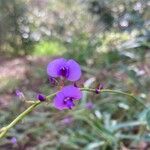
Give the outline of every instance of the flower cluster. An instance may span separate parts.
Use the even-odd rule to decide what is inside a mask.
[[[59,77],[63,80],[65,79],[69,81],[76,81],[80,79],[81,75],[81,69],[78,63],[75,61],[71,59],[69,60],[67,60],[63,58],[58,58],[60,59],[56,59],[49,63],[47,67],[47,73],[51,78],[55,78]],[[60,109],[58,110],[68,109],[72,109],[75,105],[75,101],[76,101],[82,98],[82,94],[79,88],[78,88],[73,85],[67,85],[69,86],[65,86],[59,91],[54,99],[54,101],[53,103],[55,108]]]

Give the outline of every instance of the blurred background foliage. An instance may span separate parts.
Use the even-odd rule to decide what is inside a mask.
[[[15,89],[19,88],[24,91],[27,97],[34,98],[37,91],[46,94],[51,94],[56,87],[50,87],[45,70],[47,62],[56,57],[73,58],[81,64],[83,72],[83,76],[79,84],[92,87],[96,87],[99,82],[104,82],[106,88],[117,89],[131,93],[135,95],[149,106],[150,88],[150,65],[149,61],[150,57],[150,33],[149,28],[150,24],[149,1],[145,0],[44,0],[0,0],[0,60],[1,64],[0,83],[0,101],[1,107],[0,116],[0,127],[4,126],[12,120],[18,114],[24,110],[26,105],[14,96]],[[77,149],[94,150],[105,149],[103,150],[118,149],[126,150],[129,149],[139,149],[144,150],[150,148],[150,135],[149,130],[145,122],[149,120],[150,115],[149,108],[143,108],[140,104],[133,102],[129,99],[120,95],[114,95],[102,94],[99,96],[89,93],[85,93],[82,101],[75,110],[69,111],[59,112],[45,103],[44,107],[40,107],[32,114],[11,130],[6,139],[0,141],[0,149],[60,149]],[[85,105],[89,101],[93,103],[93,108],[90,110],[85,109]],[[13,136],[17,138],[17,144],[13,145],[9,140]],[[113,140],[113,145],[106,141]]]

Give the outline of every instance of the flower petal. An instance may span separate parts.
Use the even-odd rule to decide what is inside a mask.
[[[59,75],[59,69],[64,66],[65,66],[65,65],[67,61],[67,60],[63,58],[58,58],[60,59],[56,59],[49,63],[47,67],[47,74],[50,76],[54,77],[58,77]]]
[[[64,93],[59,92],[54,99],[54,103],[53,103],[55,108],[59,109],[60,110],[67,109],[67,107],[63,102],[64,98],[65,98],[63,94]]]
[[[63,93],[64,97],[72,97],[76,99],[81,99],[82,95],[82,93],[79,89],[79,88],[72,86],[74,85],[68,85],[70,86],[66,86],[60,91]]]
[[[71,59],[69,60],[68,60],[66,65],[68,66],[69,70],[69,74],[67,78],[68,80],[72,81],[76,81],[80,78],[81,74],[81,70],[79,64],[75,61]]]

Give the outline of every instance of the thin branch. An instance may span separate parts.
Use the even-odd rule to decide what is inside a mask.
[[[98,92],[103,93],[107,93],[118,94],[126,96],[138,102],[144,107],[146,108],[147,107],[144,102],[135,97],[134,95],[120,91],[116,90],[104,89],[103,89]],[[85,91],[92,92],[96,92],[96,90],[95,89],[85,88],[80,88],[80,90]]]
[[[43,102],[38,101],[36,102],[37,101],[33,102],[35,101],[31,101],[32,103],[33,104],[29,107],[23,112],[8,125],[0,129],[0,139],[4,137],[8,131],[20,121],[27,115],[36,107]],[[57,94],[55,93],[52,94],[46,97],[47,101],[48,100]]]
[[[8,125],[0,129],[0,139],[4,137],[8,131],[20,121],[27,115],[36,107],[42,103],[43,102],[37,101],[39,102],[30,101],[29,103],[33,104],[29,107],[16,118]],[[124,95],[133,99],[137,101],[145,107],[146,107],[144,103],[131,94],[126,93],[121,91],[116,90],[104,89],[99,91],[101,92],[99,93],[104,93],[106,92],[115,94],[119,94]],[[80,88],[80,90],[85,91],[91,92],[95,92],[95,89],[85,88]],[[50,95],[49,95],[45,98],[48,100],[50,99],[57,94],[57,93],[57,92]]]

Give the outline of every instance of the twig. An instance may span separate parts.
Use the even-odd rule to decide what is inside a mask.
[[[0,130],[0,139],[4,137],[8,131],[20,121],[27,115],[36,107],[42,103],[43,102],[37,101],[39,102],[30,101],[29,103],[33,104],[29,107],[16,118],[8,125],[4,127],[3,126]],[[124,95],[133,99],[137,101],[145,107],[146,107],[145,104],[134,96],[130,94],[120,91],[116,90],[104,89],[99,91],[101,92],[99,93],[104,93],[106,92],[115,94],[119,94]],[[95,92],[95,89],[85,88],[80,88],[80,90],[85,91],[91,92]],[[57,92],[52,94],[47,96],[46,99],[47,100],[51,99],[51,98],[57,94]]]

